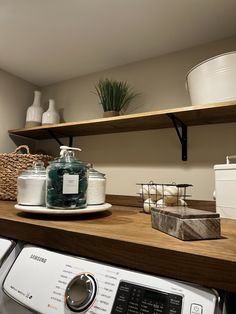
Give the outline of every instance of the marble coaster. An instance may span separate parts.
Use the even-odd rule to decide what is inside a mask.
[[[168,234],[182,240],[193,240],[212,239],[221,238],[220,220],[220,216],[218,213],[214,213],[206,211],[179,206],[174,207],[152,208],[151,212],[152,222],[152,227]]]

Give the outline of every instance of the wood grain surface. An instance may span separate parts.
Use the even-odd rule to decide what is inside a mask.
[[[111,210],[100,213],[70,217],[48,216],[22,213],[14,208],[14,202],[6,201],[0,201],[0,235],[14,239],[18,239],[41,246],[86,257],[105,262],[142,271],[191,282],[207,286],[236,292],[236,221],[223,218],[221,223],[222,231],[222,239],[184,242],[152,228],[150,215],[144,214],[137,208],[121,206],[113,206]]]
[[[124,206],[138,207],[142,208],[143,206],[143,201],[141,197],[140,196],[136,196],[118,195],[117,195],[110,194],[106,195],[106,200],[107,202],[115,205]],[[215,212],[216,210],[216,205],[215,201],[200,200],[196,200],[188,199],[186,201],[189,207],[203,210],[208,211]]]
[[[236,101],[230,101],[228,102],[180,107],[172,109],[163,109],[156,111],[132,114],[113,117],[73,122],[62,123],[58,124],[37,127],[9,130],[9,135],[18,135],[36,139],[44,139],[51,138],[49,130],[53,132],[55,136],[61,138],[71,136],[83,136],[101,134],[116,133],[125,132],[146,130],[168,128],[172,128],[173,125],[169,115],[174,115],[188,126],[199,125],[234,122],[236,121]]]

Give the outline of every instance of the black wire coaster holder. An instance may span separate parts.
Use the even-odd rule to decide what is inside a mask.
[[[155,183],[151,181],[148,183],[138,183],[139,189],[139,194],[143,201],[143,211],[150,214],[151,208],[173,206],[187,206],[187,199],[192,196],[187,193],[187,189],[193,185],[191,184],[187,184],[165,183]]]

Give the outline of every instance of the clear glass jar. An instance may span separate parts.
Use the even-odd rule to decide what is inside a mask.
[[[65,152],[63,156],[52,161],[47,168],[46,195],[46,206],[49,208],[66,209],[70,209],[85,208],[87,205],[87,198],[88,174],[88,168],[87,164],[74,158],[74,151],[69,151]]]
[[[101,173],[96,170],[92,168],[90,168],[88,173],[88,183],[87,200],[87,204],[90,205],[100,205],[105,203],[105,197],[106,181],[105,174]]]
[[[37,206],[44,206],[45,204],[46,179],[46,172],[43,161],[37,161],[33,163],[33,167],[24,171],[18,176],[17,181],[17,203],[22,205]]]

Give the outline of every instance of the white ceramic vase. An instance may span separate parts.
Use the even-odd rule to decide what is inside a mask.
[[[34,99],[33,103],[27,110],[25,127],[27,127],[27,128],[41,125],[42,116],[43,112],[43,108],[41,106],[41,92],[39,91],[34,91]]]
[[[42,125],[49,124],[58,124],[60,122],[60,118],[59,114],[56,109],[55,106],[55,100],[51,99],[49,99],[49,106],[48,110],[43,113],[42,120]]]

